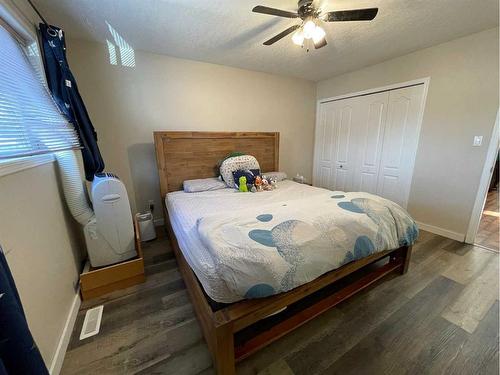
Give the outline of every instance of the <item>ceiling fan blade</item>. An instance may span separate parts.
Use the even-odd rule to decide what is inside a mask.
[[[325,37],[322,38],[322,39],[317,42],[314,42],[314,45],[315,49],[319,49],[327,45],[327,42]]]
[[[301,26],[299,25],[295,25],[290,27],[284,31],[278,34],[272,38],[268,40],[263,43],[265,45],[271,45],[288,35],[296,30]]]
[[[369,8],[365,9],[350,10],[340,11],[336,11],[328,12],[324,20],[327,22],[350,21],[369,21],[374,19],[378,12],[378,8]]]
[[[297,13],[268,7],[264,6],[257,6],[252,9],[253,12],[259,13],[276,16],[288,18],[298,18],[299,16]]]

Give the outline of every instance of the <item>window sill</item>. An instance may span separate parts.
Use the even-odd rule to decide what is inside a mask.
[[[45,164],[54,162],[55,158],[53,154],[42,154],[44,155],[39,155],[27,157],[11,159],[4,160],[0,160],[0,177],[1,177],[39,166]]]

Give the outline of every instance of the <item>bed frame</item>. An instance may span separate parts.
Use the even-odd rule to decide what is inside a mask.
[[[154,133],[154,137],[159,174],[161,194],[164,208],[166,226],[178,264],[214,362],[214,367],[219,375],[235,374],[235,362],[247,357],[256,351],[276,340],[392,272],[396,271],[402,274],[407,272],[411,254],[411,247],[407,247],[381,252],[347,264],[293,290],[266,298],[240,301],[220,308],[213,307],[194,273],[184,258],[170,224],[164,201],[166,193],[181,190],[183,181],[188,179],[212,177],[217,175],[216,166],[218,161],[232,151],[239,151],[254,155],[258,160],[263,171],[279,171],[279,132],[182,132],[160,131]],[[271,314],[278,312],[284,308],[287,309],[270,317]]]

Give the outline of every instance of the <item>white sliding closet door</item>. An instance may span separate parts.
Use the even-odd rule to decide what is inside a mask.
[[[327,189],[349,191],[365,191],[388,198],[406,207],[410,188],[419,135],[419,124],[423,102],[424,85],[409,87],[321,103],[319,107],[316,133],[314,167],[314,184]]]
[[[383,148],[378,181],[377,194],[394,201],[404,207],[406,207],[410,190],[415,157],[418,145],[419,131],[419,124],[423,95],[423,85],[411,87],[390,91],[389,96],[389,102],[387,118],[384,135]]]
[[[333,103],[325,103],[319,107],[316,129],[315,131],[314,166],[314,170],[313,172],[315,185],[329,190],[333,185],[333,171],[332,150],[334,142],[333,127]]]
[[[334,141],[332,150],[333,152],[333,183],[337,190],[342,190],[346,191],[352,189],[353,172],[354,164],[354,145],[352,144],[353,138],[353,123],[357,120],[355,119],[356,109],[356,102],[348,100],[336,103],[332,106],[334,116],[333,127]]]
[[[354,117],[359,112],[356,107],[358,104],[356,100],[343,100],[336,102],[326,103],[322,105],[318,114],[319,119],[316,132],[315,151],[315,165],[314,169],[315,183],[318,186],[329,189],[344,190],[352,190],[353,177],[355,158],[355,149],[352,137]]]
[[[356,164],[356,169],[354,175],[354,182],[352,190],[368,192],[373,194],[377,194],[378,188],[378,178],[382,153],[384,137],[384,127],[386,122],[387,110],[389,98],[389,91],[375,94],[363,96],[356,98],[358,103],[359,113],[357,116],[356,131],[358,141],[355,147],[357,151]]]

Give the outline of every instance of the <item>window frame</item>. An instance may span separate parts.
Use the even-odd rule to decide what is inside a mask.
[[[35,44],[38,52],[38,58],[30,61],[32,63],[36,62],[37,66],[33,68],[41,71],[42,83],[48,91],[48,89],[42,57],[40,43],[36,29],[35,23],[29,20],[24,14],[20,14],[19,10],[12,7],[3,0],[0,0],[0,25],[4,27],[19,43],[23,48],[27,49],[30,45]],[[36,167],[44,164],[51,163],[55,161],[54,153],[44,153],[44,154],[21,157],[16,157],[8,159],[0,159],[0,177],[19,172],[20,171]]]

